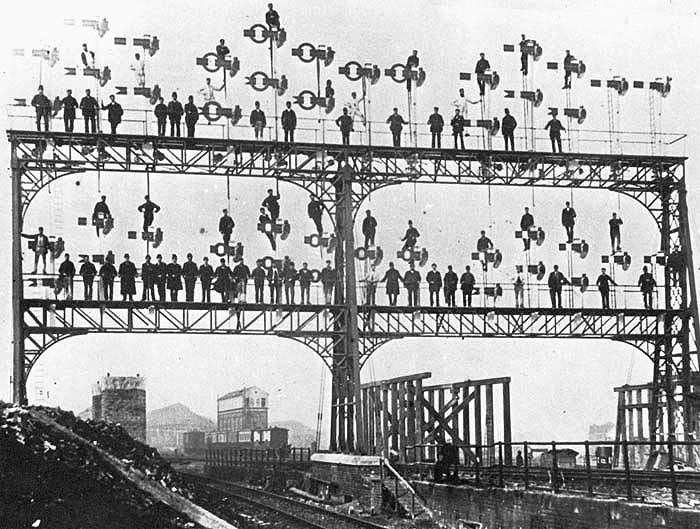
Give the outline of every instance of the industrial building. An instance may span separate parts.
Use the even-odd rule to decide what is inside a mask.
[[[248,430],[258,430],[268,428],[268,393],[255,385],[227,393],[217,399],[217,430],[221,433],[230,433]]]
[[[93,386],[92,407],[92,419],[99,420],[120,424],[136,440],[146,442],[146,430],[147,426],[146,413],[146,400],[145,379],[137,374],[137,377],[115,376],[108,375],[103,377]]]

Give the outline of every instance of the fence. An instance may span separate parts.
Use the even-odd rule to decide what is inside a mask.
[[[593,153],[686,155],[686,134],[639,131],[613,132],[597,129],[573,128],[563,140],[565,151]],[[248,113],[243,115],[235,125],[225,117],[209,123],[201,114],[196,127],[196,138],[238,139],[255,139]],[[300,116],[295,134],[295,141],[340,145],[342,138],[334,117],[312,118]],[[126,108],[117,133],[139,135],[157,135],[157,123],[152,109],[134,109]],[[350,138],[351,144],[385,146],[392,145],[392,136],[385,121],[372,121],[365,125],[357,122]],[[464,138],[466,149],[503,149],[503,143],[499,133],[493,136],[484,129],[470,126],[466,131],[470,134]],[[33,107],[7,105],[8,128],[19,130],[32,130],[37,126]],[[401,144],[405,146],[431,147],[431,135],[428,124],[422,122],[415,125],[417,132],[417,145],[411,145],[408,125],[402,131]],[[263,139],[267,141],[283,140],[283,131],[272,115],[268,117],[268,124],[264,131]],[[538,128],[535,132],[535,151],[550,151],[549,133]],[[446,149],[453,149],[453,141],[450,127],[445,127],[442,136],[442,146]],[[50,118],[49,130],[64,131],[62,114]],[[520,150],[525,143],[525,135],[532,133],[518,127],[515,136],[516,148]],[[110,130],[105,111],[98,114],[98,130],[104,132]],[[75,131],[82,131],[82,121],[79,116],[76,120]],[[371,139],[368,133],[371,124]]]
[[[472,452],[473,457],[465,457],[456,465],[442,467],[444,472],[459,476],[460,480],[466,480],[477,486],[519,487],[555,492],[576,492],[590,495],[609,495],[622,496],[631,501],[638,499],[651,489],[669,488],[673,505],[677,507],[679,491],[700,491],[700,469],[692,466],[700,453],[700,441],[678,441],[670,438],[653,442],[648,441],[516,442],[511,443],[497,442],[490,444],[449,445],[456,451]],[[427,464],[437,465],[437,459],[426,459],[424,454],[440,453],[439,446],[433,444],[412,446],[416,464],[396,465],[405,474],[418,469],[422,477],[427,470]],[[506,464],[507,459],[504,454],[515,453],[514,464]],[[617,461],[613,457],[614,450],[621,454]]]

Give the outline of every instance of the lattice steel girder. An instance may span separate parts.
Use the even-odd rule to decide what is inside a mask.
[[[629,342],[653,340],[663,336],[663,315],[672,312],[674,318],[681,318],[681,312],[657,310],[650,311],[629,309],[612,311],[596,309],[577,310],[573,309],[553,309],[477,308],[466,309],[460,308],[422,308],[414,312],[401,308],[386,307],[375,310],[362,310],[360,316],[362,321],[361,328],[365,336],[380,338],[397,338],[414,336],[461,337],[501,337],[512,338],[523,337],[546,338],[606,338]]]
[[[300,338],[306,336],[334,336],[333,325],[338,316],[324,306],[316,305],[234,305],[211,303],[175,303],[74,301],[23,300],[25,330],[28,334],[72,332],[149,333],[228,334],[268,335],[292,336]]]
[[[168,333],[273,335],[299,339],[335,338],[343,333],[334,325],[343,318],[344,306],[302,305],[267,305],[169,302],[165,303],[127,302],[23,300],[24,330],[28,336],[95,333]],[[379,307],[369,310],[361,307],[359,314],[360,337],[370,353],[388,339],[408,337],[491,337],[606,338],[624,341],[652,341],[663,337],[663,315],[681,320],[682,311],[645,310],[633,309],[609,311],[598,309],[578,310],[574,309],[456,308],[423,308],[416,311],[406,307]],[[324,347],[332,350],[332,342]]]
[[[8,138],[17,145],[18,158],[23,170],[24,201],[52,180],[66,174],[84,171],[139,172],[276,178],[296,183],[310,190],[313,185],[326,189],[334,180],[339,161],[347,161],[353,169],[352,182],[360,185],[353,198],[355,206],[371,191],[383,186],[407,182],[558,187],[602,188],[630,194],[652,208],[663,178],[668,186],[674,187],[682,176],[676,174],[685,161],[684,157],[591,154],[587,153],[544,153],[487,151],[328,145],[304,143],[288,144],[247,140],[191,139],[127,135],[95,135],[17,131],[8,131]]]

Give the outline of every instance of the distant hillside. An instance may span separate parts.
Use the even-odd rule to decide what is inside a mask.
[[[183,428],[187,430],[198,430],[206,432],[216,430],[216,423],[210,419],[194,413],[187,407],[179,402],[175,404],[151,411],[147,413],[147,425],[149,429],[161,427],[174,427]]]
[[[269,425],[289,429],[289,438],[288,442],[294,447],[309,447],[315,440],[315,430],[298,421],[291,420],[289,421],[280,421],[272,423]]]

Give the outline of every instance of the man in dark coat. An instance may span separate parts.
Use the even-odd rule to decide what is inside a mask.
[[[507,152],[509,149],[509,143],[510,145],[510,150],[514,152],[514,131],[517,126],[517,123],[515,119],[510,113],[509,108],[504,109],[505,114],[501,122],[501,128],[504,139],[505,149]]]
[[[282,286],[282,282],[279,267],[274,263],[269,270],[267,276],[270,293],[270,304],[281,303]]]
[[[431,146],[433,149],[437,148],[441,148],[441,134],[444,127],[444,121],[443,117],[439,113],[439,108],[434,106],[434,113],[430,115],[427,123],[430,127],[431,137]]]
[[[96,117],[99,106],[97,100],[91,96],[91,92],[90,89],[86,89],[85,93],[86,95],[81,99],[79,107],[81,109],[84,120],[85,134],[91,133],[96,134]]]
[[[458,280],[458,276],[453,270],[452,265],[448,265],[448,270],[445,274],[443,279],[444,281],[444,290],[445,302],[447,306],[455,307],[455,295],[457,288]]]
[[[282,278],[284,287],[285,299],[285,303],[290,304],[295,304],[295,284],[298,279],[298,273],[293,262],[291,262],[289,266],[282,270]]]
[[[267,272],[263,266],[263,261],[259,259],[256,262],[256,266],[253,270],[251,274],[254,282],[255,303],[264,303],[264,283],[267,276]]]
[[[170,292],[170,300],[174,302],[178,302],[178,293],[182,288],[182,267],[177,261],[177,255],[172,253],[172,259],[171,263],[168,263],[166,267],[166,281],[167,287]]]
[[[74,123],[76,115],[76,108],[78,108],[78,103],[76,99],[72,96],[72,90],[68,88],[66,97],[61,100],[61,105],[63,109],[63,115],[65,132],[73,133],[74,128]]]
[[[187,138],[194,138],[195,134],[195,127],[199,117],[199,112],[197,107],[194,103],[193,95],[190,95],[187,102],[184,107],[185,122],[187,130]]]
[[[223,214],[219,221],[218,228],[219,232],[222,234],[224,246],[228,247],[229,245],[233,229],[235,226],[233,219],[229,216],[227,208],[222,210]]]
[[[571,89],[571,66],[575,58],[570,52],[570,50],[566,50],[565,55],[563,62],[564,72],[564,85],[561,89]]]
[[[466,266],[466,271],[462,275],[460,279],[460,284],[462,292],[463,302],[463,307],[472,307],[472,297],[474,289],[475,282],[475,278],[471,271],[470,266]]]
[[[22,238],[30,239],[30,245],[33,245],[33,250],[35,255],[34,264],[34,268],[32,274],[36,274],[39,259],[41,258],[43,263],[43,274],[46,274],[46,256],[49,250],[49,239],[44,233],[44,228],[40,226],[38,229],[38,233],[34,234],[29,234],[21,233]]]
[[[399,281],[403,281],[403,278],[398,270],[394,268],[394,263],[390,261],[389,268],[380,282],[386,282],[386,290],[390,306],[396,306],[399,292]]]
[[[160,302],[164,302],[166,298],[167,265],[163,262],[161,253],[156,255],[156,262],[153,266],[153,280],[158,292],[158,297]]]
[[[137,274],[136,266],[130,261],[130,257],[127,252],[124,256],[124,261],[120,264],[118,274],[120,278],[121,293],[123,301],[133,301],[133,297],[136,293],[135,281]]]
[[[275,29],[279,30],[280,26],[280,18],[278,12],[273,8],[273,4],[269,2],[268,6],[268,10],[265,16],[266,23],[270,29]]]
[[[198,273],[200,278],[201,283],[202,295],[202,302],[211,302],[211,287],[212,279],[214,275],[214,271],[212,267],[209,263],[209,259],[205,256],[203,259],[203,263],[204,264],[200,265]]]
[[[336,119],[336,124],[339,128],[341,132],[342,140],[342,145],[350,145],[350,133],[353,129],[353,121],[352,117],[348,113],[348,108],[344,106],[342,115]]]
[[[300,285],[301,295],[301,304],[310,304],[310,287],[313,277],[312,272],[308,268],[308,263],[304,262],[302,264],[302,268],[299,270],[298,277]]]
[[[413,225],[412,220],[408,220],[408,227],[403,238],[400,240],[404,242],[404,244],[401,251],[409,250],[413,250],[415,246],[420,235],[417,229]]]
[[[571,243],[574,238],[574,230],[576,215],[577,217],[575,210],[570,206],[570,202],[567,201],[561,215],[561,224],[565,227],[567,238],[567,242]]]
[[[168,114],[168,109],[167,105],[165,105],[163,97],[158,97],[158,103],[153,110],[157,120],[157,132],[158,136],[164,136],[166,132],[166,122]]]
[[[160,206],[150,200],[150,195],[144,196],[145,202],[138,207],[137,210],[143,213],[143,231],[147,232],[149,228],[152,224],[154,220],[154,214],[160,211]]]
[[[265,208],[260,208],[259,223],[263,225],[272,224],[272,220],[266,213]],[[266,236],[269,240],[273,251],[276,251],[276,237],[275,233],[264,232]]]
[[[325,304],[334,304],[333,292],[338,280],[338,275],[336,270],[332,268],[330,260],[326,260],[326,266],[321,271],[321,282],[323,287],[324,299]]]
[[[365,238],[364,243],[364,247],[367,248],[375,245],[375,239],[377,223],[376,219],[372,215],[370,210],[366,210],[366,216],[363,220],[362,227],[362,232]]]
[[[548,129],[553,152],[556,153],[558,148],[558,152],[561,153],[562,149],[561,132],[566,130],[557,117],[557,113],[554,111],[551,112],[552,118],[546,125],[544,130]]]
[[[220,258],[220,264],[214,272],[215,281],[213,286],[214,290],[220,293],[221,297],[221,302],[225,303],[229,301],[229,293],[231,289],[230,285],[231,283],[231,269],[227,266],[225,258]]]
[[[177,99],[177,92],[172,92],[172,100],[169,102],[167,107],[168,117],[170,121],[170,126],[171,136],[181,137],[181,133],[180,124],[184,111],[182,104]]]
[[[73,284],[76,271],[74,264],[70,259],[69,253],[66,253],[64,259],[59,268],[58,272],[60,283],[65,291],[65,297],[68,301],[73,298]]]
[[[263,135],[266,124],[266,118],[263,110],[261,110],[259,101],[256,101],[254,110],[250,113],[250,124],[254,129],[255,139],[263,139]]]
[[[652,274],[648,272],[647,266],[643,266],[643,271],[638,280],[638,285],[640,288],[643,295],[644,309],[653,309],[653,291],[656,286],[656,282]]]
[[[193,261],[193,257],[191,253],[187,253],[187,260],[182,267],[182,274],[184,279],[186,300],[188,302],[194,302],[194,296],[195,288],[198,272],[198,265]]]
[[[219,40],[219,44],[215,47],[217,58],[220,59],[224,60],[229,53],[230,53],[230,49],[225,44],[225,38],[224,40],[223,38]]]
[[[455,109],[455,115],[452,117],[451,124],[454,140],[454,146],[455,150],[458,149],[458,137],[463,151],[465,149],[464,140],[464,134],[465,122],[463,117],[459,109]]]
[[[610,309],[609,300],[610,286],[617,286],[614,280],[606,273],[606,269],[602,267],[601,273],[597,279],[596,284],[598,288],[601,295],[602,309]]]
[[[106,105],[102,104],[102,110],[107,110],[108,116],[108,121],[110,124],[111,134],[116,134],[118,126],[121,122],[123,114],[123,109],[121,105],[116,101],[114,95],[110,95],[110,102]]]
[[[420,303],[419,298],[419,291],[421,279],[420,273],[415,268],[415,263],[411,262],[409,265],[409,270],[404,274],[403,281],[408,293],[408,307],[418,307]]]
[[[563,285],[571,284],[560,271],[558,265],[554,265],[553,269],[548,278],[548,284],[552,306],[552,308],[562,308],[561,294]]]
[[[529,55],[527,49],[529,42],[526,38],[525,34],[521,34],[521,40],[519,46],[521,53],[521,58],[520,56],[521,63],[521,67],[520,72],[521,70],[523,76],[528,76],[528,65]]]
[[[387,118],[386,123],[390,124],[390,130],[392,134],[393,144],[394,147],[401,147],[401,135],[402,129],[404,124],[408,124],[404,119],[399,113],[397,108],[395,107],[392,114]]]
[[[620,227],[623,223],[622,219],[618,217],[616,213],[612,212],[612,217],[609,221],[609,228],[611,244],[611,252],[620,251],[621,249],[621,240]]]
[[[247,283],[251,276],[251,272],[248,266],[247,266],[242,259],[233,269],[232,276],[235,282],[236,289],[236,293],[239,302],[246,303],[247,287]]]
[[[113,264],[110,260],[106,260],[101,266],[99,271],[99,275],[102,283],[104,301],[113,301],[113,286],[114,280],[117,275],[117,271]]]
[[[307,206],[307,212],[308,216],[314,223],[318,234],[322,236],[323,230],[322,221],[323,207],[323,203],[315,195],[311,195],[310,200]]]
[[[104,224],[106,220],[111,218],[111,212],[106,202],[106,196],[102,194],[100,201],[95,204],[92,215],[92,222],[95,227],[98,238],[100,234],[100,227],[102,226],[104,230]]]
[[[439,299],[439,294],[443,283],[441,273],[437,270],[437,266],[434,262],[431,266],[431,270],[426,274],[426,280],[428,284],[429,290],[430,304],[431,308],[434,304],[439,307],[440,306]]]
[[[142,290],[142,296],[141,301],[155,301],[154,265],[151,261],[151,256],[146,254],[144,261],[141,266]]]
[[[279,194],[275,194],[272,189],[267,189],[267,196],[262,203],[262,207],[266,208],[269,214],[270,218],[273,222],[279,218],[280,208],[279,202],[280,196]]]
[[[284,132],[284,139],[285,143],[294,142],[294,131],[297,126],[297,118],[292,106],[291,102],[287,101],[286,105],[286,109],[282,113],[281,118],[281,122]]]
[[[520,227],[522,231],[522,237],[525,251],[529,250],[531,242],[529,236],[529,231],[534,225],[534,217],[529,212],[529,208],[525,206],[524,213],[521,218],[520,223]]]
[[[89,261],[89,256],[85,255],[80,268],[79,273],[83,280],[84,290],[84,300],[92,300],[93,294],[93,285],[94,279],[97,274],[97,271],[93,263]]]
[[[38,93],[34,95],[31,101],[31,106],[35,108],[36,116],[36,121],[37,131],[41,131],[41,121],[44,120],[44,128],[47,133],[49,130],[49,119],[51,114],[52,104],[48,97],[44,93],[44,89],[43,85],[39,85],[38,89]]]
[[[485,53],[480,53],[480,58],[477,62],[475,67],[475,71],[478,85],[481,97],[485,95],[485,81],[479,79],[479,75],[483,74],[490,69],[490,63],[485,57]]]

